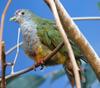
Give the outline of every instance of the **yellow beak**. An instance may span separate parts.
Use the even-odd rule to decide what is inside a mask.
[[[10,18],[10,21],[16,21],[16,16],[14,16]]]

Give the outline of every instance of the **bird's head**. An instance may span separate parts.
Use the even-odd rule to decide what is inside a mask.
[[[30,20],[35,16],[30,10],[24,9],[19,9],[16,11],[14,16],[10,18],[10,21],[14,21],[20,23],[22,23],[26,21]]]

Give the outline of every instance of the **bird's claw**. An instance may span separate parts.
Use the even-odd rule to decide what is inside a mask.
[[[41,65],[40,71],[41,70],[43,70],[44,66],[45,65]]]
[[[42,61],[39,61],[41,69],[40,67],[40,70],[43,70],[44,66],[44,60],[40,60]]]
[[[38,65],[39,66],[41,67],[40,70],[43,70],[44,66],[44,60],[41,60],[37,62],[34,70],[35,72]]]

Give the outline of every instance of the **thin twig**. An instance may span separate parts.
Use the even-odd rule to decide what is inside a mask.
[[[89,43],[85,37],[80,31],[77,25],[75,24],[70,16],[63,6],[59,1],[60,0],[55,0],[56,4],[57,10],[59,14],[60,19],[64,28],[66,32],[66,34],[68,34],[71,39],[75,42],[76,42],[76,44],[80,47],[80,51],[81,50],[83,54],[86,58],[89,64],[90,64],[94,71],[96,75],[100,82],[100,61],[99,57],[95,51]]]
[[[100,20],[100,17],[73,17],[71,18],[75,21],[81,21],[94,20]]]
[[[2,54],[1,56],[2,49],[2,45],[1,47],[2,43],[1,45],[3,33],[4,25],[5,16],[8,9],[12,0],[8,0],[8,1],[4,10],[2,14],[1,19],[0,32],[0,61],[1,59]]]
[[[7,63],[4,65],[8,66],[12,66],[14,64],[12,63],[5,62]]]
[[[11,74],[14,74],[14,69],[17,59],[19,52],[19,45],[18,47],[20,36],[20,28],[19,27],[18,32],[17,45],[17,50],[13,63],[11,71]]]
[[[9,54],[17,48],[18,45],[18,47],[22,46],[23,42],[19,42],[21,43],[15,45],[4,53],[7,55]]]
[[[23,42],[21,42],[17,45],[18,44],[15,45],[4,53],[7,55],[9,54],[17,48],[17,46],[20,47],[23,45]]]
[[[59,52],[59,50],[64,44],[62,41],[53,51],[44,58],[44,63],[42,63],[38,64],[38,63],[30,67],[20,71],[16,72],[13,74],[6,76],[6,80],[7,79],[19,76],[20,75],[21,75],[33,70],[38,67],[45,64],[47,60],[48,60],[54,56],[57,52],[58,50]],[[1,81],[1,80],[0,79],[0,81]]]
[[[33,70],[36,68],[34,64],[33,66],[27,68],[17,72],[14,72],[14,74],[9,74],[11,75],[6,76],[6,80],[12,78],[17,77],[24,74]]]
[[[79,69],[77,65],[73,51],[68,39],[66,34],[64,30],[63,29],[62,25],[59,18],[56,7],[54,1],[55,0],[46,0],[46,1],[49,5],[54,15],[56,23],[61,34],[66,47],[66,48],[68,51],[69,59],[70,57],[73,68],[74,76],[75,76],[76,86],[77,88],[81,88],[80,78],[79,73]]]

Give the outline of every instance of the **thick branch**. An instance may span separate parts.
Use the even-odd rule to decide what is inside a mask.
[[[79,29],[75,23],[73,21],[66,10],[64,8],[60,2],[58,1],[60,0],[55,0],[56,5],[61,21],[63,26],[66,32],[73,41],[75,41],[80,48],[83,54],[86,56],[87,60],[93,69],[97,76],[100,82],[100,60],[98,56],[91,46],[83,35],[79,30]]]
[[[5,48],[4,43],[3,41],[2,44],[2,58],[1,62],[2,68],[2,79],[1,84],[1,88],[6,88],[6,82],[5,77],[6,65],[5,55],[5,51],[4,46]]]
[[[79,73],[79,69],[77,65],[73,51],[68,39],[66,34],[65,31],[64,31],[61,23],[57,12],[55,4],[53,0],[45,0],[47,4],[48,4],[51,9],[53,13],[55,18],[56,24],[57,25],[62,37],[65,44],[66,48],[68,51],[69,58],[71,59],[72,67],[73,65],[73,70],[76,82],[76,86],[77,88],[81,88],[80,78]]]

